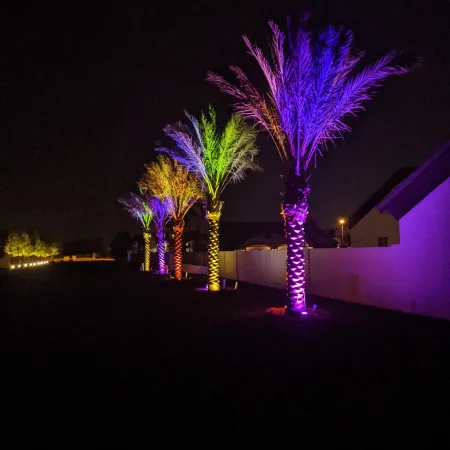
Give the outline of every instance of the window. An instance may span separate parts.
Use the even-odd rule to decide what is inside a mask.
[[[388,245],[388,237],[378,237],[378,246],[381,247],[387,247]]]

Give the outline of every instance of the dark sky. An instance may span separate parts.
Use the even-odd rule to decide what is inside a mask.
[[[340,0],[305,2],[280,0],[272,2],[242,0],[238,2],[164,2],[145,2],[139,7],[130,2],[78,2],[70,8],[63,2],[12,2],[0,12],[0,230],[17,229],[37,230],[53,239],[72,239],[90,236],[103,236],[107,241],[117,230],[137,228],[117,204],[117,197],[132,190],[145,162],[152,159],[155,142],[161,139],[163,125],[181,118],[183,108],[196,114],[211,101],[224,119],[230,110],[231,99],[204,80],[208,68],[225,74],[228,64],[239,64],[254,77],[262,76],[246,52],[240,36],[244,32],[264,46],[268,33],[267,20],[271,18],[284,26],[286,16],[298,17],[303,9],[310,9],[316,24],[340,24],[353,30],[359,47],[367,50],[368,63],[392,48],[404,50],[404,59],[413,61],[416,56],[423,57],[423,67],[414,74],[391,80],[353,124],[353,131],[321,160],[312,177],[311,214],[323,226],[333,225],[337,217],[349,215],[400,166],[417,165],[450,135],[448,100],[449,57],[448,42],[449,6],[445,0],[416,2],[395,0],[373,2]],[[279,221],[280,164],[272,143],[264,136],[260,139],[261,159],[265,172],[250,175],[241,185],[228,187],[224,221]]]

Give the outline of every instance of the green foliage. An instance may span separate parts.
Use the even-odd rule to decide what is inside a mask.
[[[13,232],[8,235],[7,241],[5,247],[5,253],[10,256],[17,257],[26,257],[31,256],[32,250],[31,239],[28,233],[22,232],[24,233]]]
[[[144,231],[149,233],[151,223],[153,219],[154,214],[150,207],[151,199],[151,195],[147,192],[141,192],[140,196],[139,194],[131,193],[124,197],[119,198],[118,200],[123,206],[126,211],[134,218],[141,222]]]
[[[47,244],[40,239],[38,235],[35,236],[33,241],[28,233],[24,232],[20,233],[16,232],[11,232],[8,236],[5,246],[5,253],[12,257],[30,257],[47,258],[51,256],[56,256],[60,251],[57,244]]]
[[[48,246],[48,250],[49,256],[57,256],[60,252],[60,247],[58,244],[54,243],[53,243]]]
[[[256,130],[247,124],[241,116],[233,115],[222,130],[218,127],[215,109],[211,105],[207,113],[202,113],[200,120],[191,115],[185,113],[190,122],[189,126],[181,122],[165,126],[165,133],[174,140],[175,149],[161,148],[157,149],[167,153],[199,178],[208,197],[214,200],[218,199],[229,182],[235,183],[243,180],[249,170],[255,171],[261,169],[255,160],[258,150],[255,143],[257,135]]]

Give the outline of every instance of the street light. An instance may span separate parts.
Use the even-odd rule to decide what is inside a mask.
[[[344,237],[344,228],[345,220],[340,218],[339,223],[341,226],[341,248],[343,247]]]

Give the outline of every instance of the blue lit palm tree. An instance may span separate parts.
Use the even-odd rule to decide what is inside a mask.
[[[165,228],[171,219],[170,212],[170,204],[171,200],[167,198],[160,199],[159,197],[153,197],[150,202],[150,207],[153,214],[153,223],[156,231],[157,241],[158,269],[158,274],[166,274],[165,263],[165,247],[166,243],[165,236]]]
[[[306,27],[307,14],[296,33],[284,34],[274,22],[269,22],[272,32],[270,48],[272,57],[270,62],[260,49],[243,36],[250,54],[257,60],[269,87],[266,92],[259,91],[239,67],[230,67],[237,79],[236,86],[215,73],[208,73],[208,80],[214,83],[224,92],[234,96],[237,100],[235,107],[236,112],[246,118],[252,119],[269,133],[282,159],[288,162],[289,173],[286,179],[282,209],[288,243],[287,254],[287,269],[288,310],[305,312],[305,267],[303,253],[304,239],[304,223],[309,211],[308,200],[310,189],[308,182],[311,170],[329,142],[341,137],[342,133],[351,129],[343,120],[347,115],[355,115],[364,109],[363,102],[370,99],[375,90],[388,76],[406,74],[408,70],[392,63],[396,56],[396,52],[390,52],[374,63],[355,73],[356,66],[363,56],[362,52],[355,53],[352,49],[353,34],[340,28],[328,27],[314,39]]]

